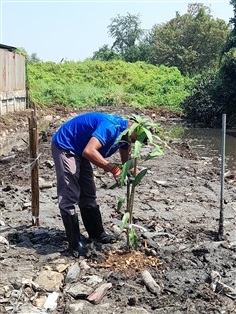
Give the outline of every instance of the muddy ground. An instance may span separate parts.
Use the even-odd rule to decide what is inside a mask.
[[[73,110],[55,108],[51,110],[37,110],[39,128],[39,176],[40,192],[39,196],[40,208],[39,218],[40,226],[32,226],[31,199],[31,171],[32,161],[29,157],[29,150],[25,139],[0,156],[0,309],[0,313],[45,313],[49,312],[57,314],[68,313],[146,313],[175,314],[188,313],[227,314],[236,313],[236,219],[236,191],[234,173],[228,174],[224,187],[224,204],[220,206],[221,185],[219,168],[214,168],[210,160],[202,160],[192,154],[188,143],[166,137],[170,148],[165,150],[165,155],[147,162],[148,172],[145,178],[137,188],[134,207],[134,223],[145,229],[137,228],[138,240],[138,250],[128,254],[125,250],[125,233],[120,233],[119,224],[123,214],[116,212],[118,199],[126,194],[126,187],[110,190],[113,178],[98,168],[94,168],[97,187],[97,195],[106,229],[119,234],[118,242],[111,244],[88,243],[89,251],[87,258],[76,259],[68,254],[65,235],[57,204],[55,170],[50,151],[51,136],[61,123],[77,113]],[[9,115],[0,118],[1,136],[2,142],[10,136],[27,130],[30,111],[14,115]],[[176,118],[167,112],[150,110],[145,112],[163,125],[174,122]],[[131,113],[133,109],[103,107],[92,109],[125,115]],[[219,226],[220,208],[224,209],[224,237],[219,239]],[[98,288],[104,292],[100,299],[92,294]],[[146,154],[151,150],[148,146],[143,149],[142,154]],[[87,237],[83,224],[81,223],[81,233]],[[148,271],[149,283],[144,280]],[[118,156],[114,155],[111,160],[117,160]],[[54,297],[54,302],[48,302]]]

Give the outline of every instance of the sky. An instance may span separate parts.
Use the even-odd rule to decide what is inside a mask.
[[[229,0],[201,1],[179,1],[175,0],[169,1],[148,0],[140,1],[118,1],[114,0],[104,1],[95,0],[91,1],[66,0],[62,1],[51,0],[13,0],[0,0],[0,43],[2,44],[25,49],[30,56],[34,52],[41,60],[46,61],[60,62],[63,58],[69,61],[82,61],[87,58],[92,57],[93,53],[106,44],[110,47],[114,41],[114,38],[109,37],[107,28],[113,18],[119,16],[126,16],[128,12],[133,15],[139,14],[142,29],[150,30],[156,24],[166,23],[171,19],[175,17],[177,10],[181,15],[185,14],[189,3],[194,3],[199,2],[211,8],[211,13],[214,18],[219,18],[224,20],[228,23],[229,19],[233,17],[233,6],[229,4]]]

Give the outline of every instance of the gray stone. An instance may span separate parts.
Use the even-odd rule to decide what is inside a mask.
[[[69,294],[75,298],[83,298],[87,296],[92,293],[94,289],[93,288],[88,286],[84,284],[79,282],[80,283],[67,284],[65,288],[65,292]]]
[[[98,284],[102,282],[103,280],[102,278],[96,275],[91,275],[93,276],[84,276],[83,279],[84,280],[86,281],[84,282],[90,286],[94,287]]]
[[[73,283],[78,281],[80,274],[80,268],[78,263],[77,262],[75,263],[69,267],[65,280],[65,283]]]

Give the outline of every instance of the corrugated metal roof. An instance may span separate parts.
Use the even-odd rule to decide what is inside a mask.
[[[0,49],[2,49],[7,50],[12,52],[18,48],[14,47],[1,44],[0,45]]]

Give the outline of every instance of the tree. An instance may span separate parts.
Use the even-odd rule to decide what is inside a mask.
[[[220,95],[220,100],[222,108],[223,113],[226,113],[228,117],[228,124],[231,124],[232,127],[235,127],[236,123],[236,48],[232,48],[223,55],[218,74],[219,83],[220,89],[220,93],[217,95]]]
[[[92,58],[92,60],[100,60],[104,61],[117,60],[121,60],[122,58],[122,56],[116,53],[110,48],[109,49],[108,45],[103,45],[103,46],[99,48],[99,50],[94,52]]]
[[[227,119],[228,125],[235,128],[236,124],[236,0],[231,0],[229,3],[233,5],[234,13],[234,17],[230,19],[230,23],[231,23],[233,27],[231,32],[227,39],[226,43],[222,52],[219,68],[218,74],[218,78],[220,89],[220,93],[219,93],[222,111],[227,114]]]
[[[30,64],[37,62],[41,62],[40,58],[37,55],[37,53],[33,53],[30,55],[28,55],[27,50],[26,52],[25,48],[21,47],[18,47],[16,50],[17,53],[20,54],[24,55],[26,58],[27,63]]]
[[[226,53],[232,48],[236,48],[236,0],[231,0],[230,3],[231,4],[233,5],[234,9],[234,17],[230,19],[230,22],[232,26],[233,27],[231,32],[228,35],[225,44],[223,46],[220,56],[220,63],[223,56],[225,52]]]
[[[129,137],[135,132],[138,135],[133,147],[130,143],[129,146],[129,159],[122,167],[121,165],[122,171],[120,181],[120,186],[124,186],[127,177],[127,182],[126,197],[121,197],[118,202],[117,211],[119,212],[126,199],[126,209],[122,219],[121,227],[121,231],[126,230],[126,235],[127,241],[126,246],[127,250],[136,249],[138,248],[137,235],[134,227],[143,228],[133,223],[134,201],[135,198],[136,188],[145,176],[147,173],[147,168],[140,171],[138,169],[138,163],[140,160],[140,152],[142,148],[148,141],[150,146],[152,147],[152,151],[145,157],[142,163],[158,156],[162,156],[164,152],[163,148],[168,146],[156,133],[161,132],[161,126],[151,121],[148,117],[144,117],[134,114],[129,118],[134,121],[130,129],[125,130],[119,137],[118,140],[122,140],[123,136],[126,135]],[[113,188],[118,186],[118,184],[114,184]],[[130,168],[134,171],[131,174]]]
[[[140,26],[141,23],[139,14],[137,15],[132,15],[128,12],[127,16],[122,16],[118,15],[110,21],[112,21],[110,25],[108,25],[108,35],[115,39],[114,44],[113,42],[112,48],[115,52],[120,53],[124,60],[128,62],[134,62],[138,60],[137,56],[138,54],[138,49],[137,44],[141,37],[143,33],[143,31]]]
[[[37,62],[41,62],[41,60],[38,56],[37,53],[32,53],[32,54],[28,56],[28,60],[30,64]]]
[[[163,64],[167,66],[177,66],[183,74],[187,75],[188,74],[193,75],[201,73],[208,69],[216,68],[218,64],[218,58],[220,50],[228,35],[230,30],[230,28],[223,19],[213,19],[210,13],[210,9],[202,4],[198,3],[188,4],[188,9],[187,13],[181,16],[177,11],[175,18],[164,24],[156,25],[153,28],[153,39],[152,50],[153,52],[151,62],[156,65]]]
[[[199,122],[204,123],[208,126],[219,126],[221,123],[223,113],[227,115],[227,126],[235,128],[236,124],[236,0],[231,0],[230,2],[234,7],[234,18],[230,19],[230,21],[233,27],[227,38],[220,55],[220,62],[217,70],[207,76],[201,76],[199,82],[198,80],[191,96],[186,98],[182,105],[185,112],[190,119]]]

